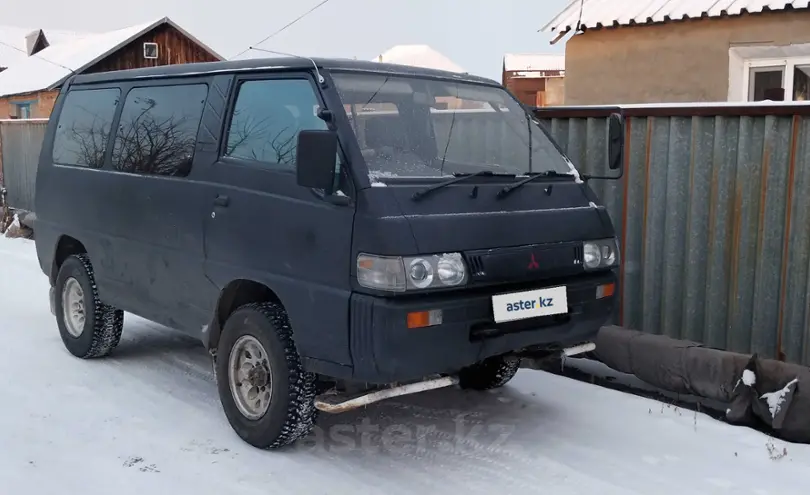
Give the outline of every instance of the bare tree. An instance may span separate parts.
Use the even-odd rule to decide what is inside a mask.
[[[137,113],[124,111],[113,145],[112,161],[115,168],[124,172],[166,175],[186,175],[190,169],[193,158],[200,115],[173,114],[166,116],[154,111],[158,102],[149,98],[136,98],[134,102],[140,107]],[[261,161],[288,164],[294,164],[299,126],[280,120],[277,115],[261,116],[251,110],[236,110],[231,123],[226,150],[228,155]],[[111,131],[111,123],[95,117],[90,123],[82,125],[74,124],[67,135],[75,144],[70,148],[76,148],[72,162],[99,169],[103,164]]]
[[[80,165],[85,165],[92,168],[100,168],[103,164],[106,147],[111,129],[111,122],[95,117],[89,125],[83,126],[74,123],[68,131],[68,137],[77,144],[78,149],[70,152],[75,155],[71,159],[67,157],[60,157],[59,161],[71,162]]]
[[[279,128],[274,116],[258,117],[251,112],[240,109],[235,111],[231,123],[226,149],[228,155],[253,159],[259,161],[267,161],[282,164],[292,164],[295,159],[295,153],[299,128],[291,125]]]

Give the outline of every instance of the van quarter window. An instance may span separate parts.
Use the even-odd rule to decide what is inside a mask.
[[[126,97],[113,149],[112,162],[116,169],[123,172],[175,176],[186,176],[190,171],[193,158],[197,135],[209,87],[203,83],[194,85],[154,86],[131,89]]]
[[[83,90],[73,90],[68,93],[59,118],[59,122],[55,134],[53,148],[53,162],[58,164],[97,168],[102,167],[114,116],[120,96],[120,89]]]
[[[229,129],[225,155],[231,157],[252,160],[294,170],[298,133],[302,130],[322,130],[327,128],[327,124],[316,115],[319,104],[310,81],[303,79],[276,79],[277,80],[244,81],[240,86],[232,118]]]

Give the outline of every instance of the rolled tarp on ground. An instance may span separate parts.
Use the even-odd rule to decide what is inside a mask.
[[[595,353],[599,360],[614,370],[633,375],[652,386],[675,393],[692,395],[727,403],[726,419],[729,423],[751,426],[763,426],[772,431],[774,435],[788,441],[810,443],[810,368],[798,365],[710,348],[698,343],[611,326],[602,329],[597,337]]]

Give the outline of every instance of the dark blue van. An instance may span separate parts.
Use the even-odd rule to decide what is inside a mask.
[[[233,428],[246,442],[261,448],[282,447],[309,433],[318,411],[340,412],[388,397],[451,385],[480,390],[502,386],[515,375],[523,359],[561,352],[581,352],[612,313],[617,293],[618,246],[611,220],[586,182],[545,129],[510,93],[494,81],[467,75],[370,62],[291,58],[195,64],[74,76],[62,87],[43,145],[36,183],[36,245],[41,267],[52,283],[51,304],[65,347],[78,358],[107,356],[120,341],[125,311],[199,337],[212,354],[222,406]],[[622,171],[623,124],[618,114],[607,128],[609,169]],[[349,393],[361,383],[364,395]]]

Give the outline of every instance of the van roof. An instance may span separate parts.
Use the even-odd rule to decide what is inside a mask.
[[[319,69],[345,70],[415,76],[423,76],[489,85],[500,85],[495,80],[467,74],[410,66],[369,61],[329,58],[284,57],[286,58],[258,58],[230,61],[181,64],[76,75],[70,84],[84,84],[137,79],[167,78],[216,73],[228,73],[262,71],[307,70],[313,68],[313,61]]]

